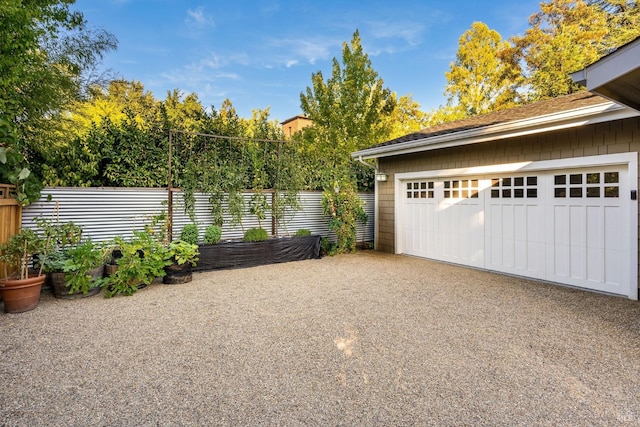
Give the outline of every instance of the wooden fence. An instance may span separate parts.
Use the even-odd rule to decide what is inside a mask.
[[[0,243],[4,243],[8,241],[11,235],[15,234],[20,230],[22,218],[22,208],[16,199],[11,196],[11,190],[16,187],[12,185],[4,184],[0,184]],[[4,267],[0,262],[0,278],[4,278]]]

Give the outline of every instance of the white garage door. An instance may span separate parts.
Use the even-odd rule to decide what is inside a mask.
[[[629,241],[636,238],[636,230],[631,229],[631,208],[628,165],[615,165],[589,168],[518,173],[403,179],[398,185],[402,190],[398,226],[399,248],[402,253],[472,266],[632,297],[636,281],[630,275],[633,258]]]

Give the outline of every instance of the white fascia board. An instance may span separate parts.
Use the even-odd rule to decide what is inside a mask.
[[[612,102],[607,102],[597,105],[515,121],[426,138],[385,146],[367,149],[352,153],[352,157],[366,159],[385,157],[480,143],[570,128],[640,116],[639,112]]]
[[[575,74],[574,78],[583,79],[586,83],[586,88],[590,91],[599,88],[612,81],[640,67],[640,40],[626,47],[612,53]]]

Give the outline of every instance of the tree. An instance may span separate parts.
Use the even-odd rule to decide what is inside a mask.
[[[8,115],[17,123],[24,125],[58,111],[69,101],[81,95],[84,88],[82,83],[87,83],[86,76],[101,59],[105,52],[115,48],[117,43],[115,37],[105,31],[90,30],[81,12],[69,10],[75,0],[4,0],[0,6],[0,96],[0,113]]]
[[[526,82],[531,89],[531,99],[536,100],[555,97],[581,91],[582,87],[572,81],[570,74],[583,68],[599,59],[608,49],[607,37],[609,33],[607,12],[601,8],[588,4],[581,0],[555,0],[540,4],[541,11],[530,17],[531,28],[527,29],[524,36],[512,37],[519,56],[525,60],[527,69]]]
[[[450,67],[450,71],[445,73],[448,81],[445,92],[448,96],[450,106],[457,103],[464,111],[466,116],[470,116],[512,107],[517,104],[519,96],[518,89],[522,82],[521,71],[511,46],[508,41],[503,41],[500,35],[497,31],[489,29],[487,25],[481,22],[474,22],[471,27],[460,37],[456,60]]]
[[[349,176],[352,163],[350,153],[376,144],[386,138],[389,132],[384,117],[394,110],[394,101],[391,91],[384,87],[384,82],[373,68],[367,54],[363,52],[359,32],[355,31],[350,44],[343,42],[342,57],[342,65],[333,57],[331,77],[325,81],[321,71],[312,74],[312,87],[307,87],[306,92],[300,95],[302,111],[314,122],[312,127],[304,132],[308,141],[307,147],[313,152],[320,152],[322,161],[321,168],[327,172],[321,179],[324,186],[332,186],[335,179]]]
[[[168,92],[163,104],[166,112],[170,127],[173,129],[178,129],[201,133],[206,125],[207,113],[195,93],[191,93],[184,97],[182,93],[177,88],[172,91]]]
[[[392,139],[400,137],[419,130],[427,126],[428,115],[422,111],[418,102],[414,101],[411,95],[403,95],[398,98],[395,92],[392,95],[395,107],[389,115],[383,117],[389,132],[387,138]]]
[[[75,136],[83,136],[93,125],[100,126],[102,121],[108,118],[112,125],[119,125],[130,116],[134,117],[136,122],[142,125],[155,121],[160,111],[160,103],[151,92],[145,90],[143,84],[137,81],[113,80],[104,88],[96,86],[92,87],[86,99],[78,100],[68,107],[66,115],[69,119],[68,131]],[[177,102],[181,102],[178,97]]]
[[[603,46],[604,50],[599,53],[604,55],[640,36],[640,6],[636,0],[588,0],[587,3],[602,10],[606,13],[608,34],[603,41]]]
[[[89,29],[83,15],[69,9],[75,0],[4,0],[0,5],[0,117],[14,127],[16,138],[12,148],[24,154],[26,162],[32,159],[31,169],[38,173],[37,164],[47,156],[42,154],[50,140],[56,137],[63,107],[84,94],[95,67],[105,52],[115,48],[117,43],[114,36],[104,31]]]

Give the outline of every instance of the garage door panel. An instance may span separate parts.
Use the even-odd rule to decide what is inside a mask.
[[[604,254],[602,262],[606,275],[604,278],[604,282],[609,285],[617,286],[623,284],[627,279],[625,273],[628,271],[625,266],[625,261],[627,257],[627,252],[624,247],[624,241],[621,229],[619,225],[621,214],[621,209],[617,207],[604,207],[605,224],[604,241]]]
[[[606,226],[602,227],[603,221],[603,212],[605,212],[601,207],[587,206],[586,224],[587,236],[586,258],[587,280],[595,282],[603,282],[605,278],[604,275],[605,268],[604,263],[604,237]]]
[[[569,222],[568,227],[570,231],[570,270],[572,278],[583,280],[586,279],[586,238],[588,231],[586,228],[586,211],[585,207],[579,206],[569,206]]]

